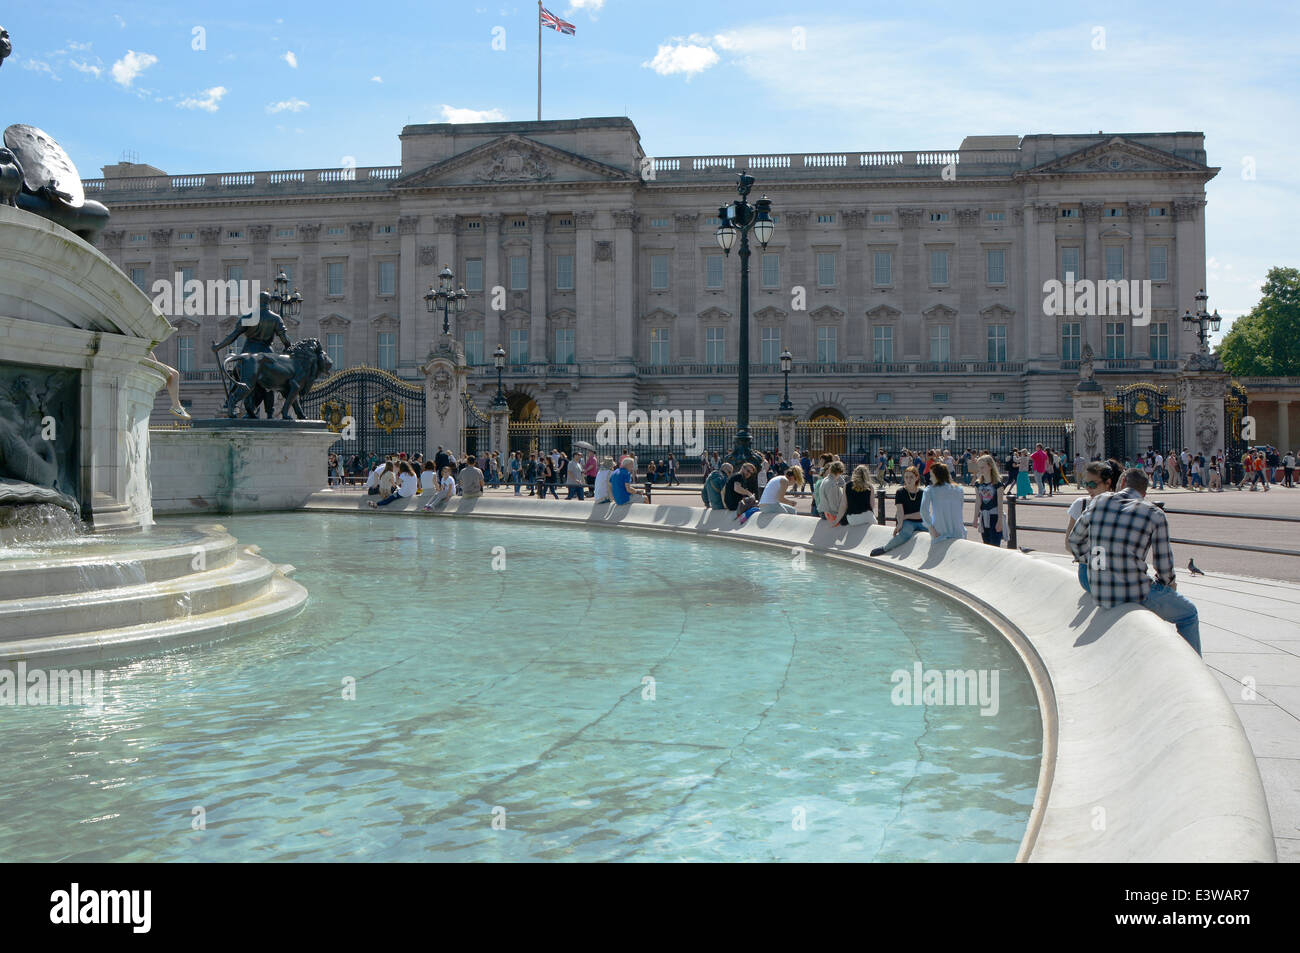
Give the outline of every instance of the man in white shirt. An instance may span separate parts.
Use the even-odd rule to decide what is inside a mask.
[[[582,451],[575,450],[567,465],[566,484],[568,490],[567,499],[577,499],[581,501],[585,499],[585,481]]]
[[[1158,451],[1154,451],[1152,473],[1154,484],[1154,489],[1164,490],[1165,481],[1164,458]]]
[[[1181,466],[1181,474],[1182,482],[1184,487],[1190,487],[1191,483],[1190,476],[1190,469],[1191,457],[1188,448],[1184,447],[1180,456]]]

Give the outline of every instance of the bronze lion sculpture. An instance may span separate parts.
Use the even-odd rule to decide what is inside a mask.
[[[287,351],[279,353],[244,353],[228,356],[223,363],[228,373],[238,369],[247,374],[248,380],[238,380],[237,386],[242,390],[246,416],[256,418],[259,403],[265,408],[267,418],[274,416],[274,398],[277,393],[282,398],[281,419],[290,419],[291,408],[298,419],[306,418],[299,400],[309,393],[316,380],[332,371],[332,362],[318,339],[306,338],[292,344]]]

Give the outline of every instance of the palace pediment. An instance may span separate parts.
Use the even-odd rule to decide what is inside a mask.
[[[447,188],[479,188],[505,185],[519,187],[541,186],[550,187],[562,184],[630,184],[638,181],[635,175],[610,165],[553,147],[526,137],[510,134],[473,148],[465,152],[399,178],[393,185],[394,190],[423,190]]]
[[[1177,173],[1182,172],[1204,173],[1218,171],[1199,163],[1184,159],[1167,152],[1137,143],[1120,136],[1114,136],[1107,140],[1047,162],[1024,171],[1019,176],[1039,176],[1069,174]]]

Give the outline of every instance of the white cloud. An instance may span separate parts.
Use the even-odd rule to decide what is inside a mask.
[[[120,15],[114,14],[113,16],[114,20],[118,23],[119,27],[124,29],[126,26],[126,22]]]
[[[642,63],[643,67],[652,69],[660,75],[669,75],[677,73],[686,73],[688,78],[705,70],[719,62],[719,55],[709,46],[678,42],[670,45],[660,45],[654,58],[650,61]]]
[[[503,121],[507,118],[499,109],[479,110],[455,107],[443,103],[441,107],[443,121],[450,123],[471,123]]]
[[[113,80],[125,87],[129,88],[137,76],[146,69],[158,62],[158,58],[154,54],[144,53],[137,53],[129,49],[125,56],[114,63],[111,70]]]
[[[225,87],[217,86],[205,90],[200,94],[201,98],[190,97],[182,100],[177,104],[179,108],[197,109],[213,113],[218,110],[220,101],[228,91]]]
[[[576,10],[585,10],[592,14],[598,12],[603,8],[605,0],[569,0],[566,14]]]
[[[277,102],[267,105],[266,111],[272,114],[286,111],[295,112],[299,112],[309,107],[309,103],[297,98]]]
[[[370,78],[371,82],[379,83],[383,83],[382,76],[376,75]]]
[[[291,51],[287,51],[282,58],[290,67],[296,69],[298,66],[297,56]]]
[[[92,43],[90,42],[81,43],[73,41],[68,41],[68,48],[73,51],[87,51],[92,47]]]
[[[68,65],[78,71],[92,75],[96,78],[100,78],[104,69],[100,66],[91,64],[84,61],[71,60]]]
[[[34,71],[48,74],[53,80],[60,81],[60,78],[48,62],[37,60],[26,59],[22,61],[23,68]]]

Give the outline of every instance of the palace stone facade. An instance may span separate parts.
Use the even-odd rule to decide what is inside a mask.
[[[735,198],[735,171],[748,170],[771,201],[778,224],[771,245],[751,257],[751,416],[775,417],[782,386],[776,355],[788,346],[795,359],[790,395],[800,417],[1068,417],[1083,344],[1091,344],[1103,388],[1142,379],[1167,384],[1197,341],[1178,319],[1205,281],[1204,186],[1219,170],[1208,165],[1201,132],[967,137],[956,151],[648,157],[631,120],[611,119],[415,126],[403,128],[401,166],[181,175],[124,162],[84,185],[114,213],[98,244],[143,290],[159,279],[269,279],[283,267],[306,299],[290,337],[320,337],[340,368],[366,363],[414,380],[443,320],[428,313],[422,296],[446,263],[471,293],[467,311],[450,319],[471,363],[469,391],[481,407],[496,393],[492,354],[499,343],[511,354],[504,378],[515,417],[585,420],[625,399],[632,407],[702,408],[710,418],[735,415],[740,262],[722,256],[713,235],[717,207]],[[159,358],[184,370],[182,394],[197,417],[214,414],[224,396],[210,345],[234,326],[234,315],[173,314],[177,333],[158,348]],[[1080,279],[1151,279],[1153,312],[1147,327],[1122,316],[1060,317],[1044,314],[1043,282],[1069,273]],[[165,419],[165,395],[160,395],[154,419]]]

